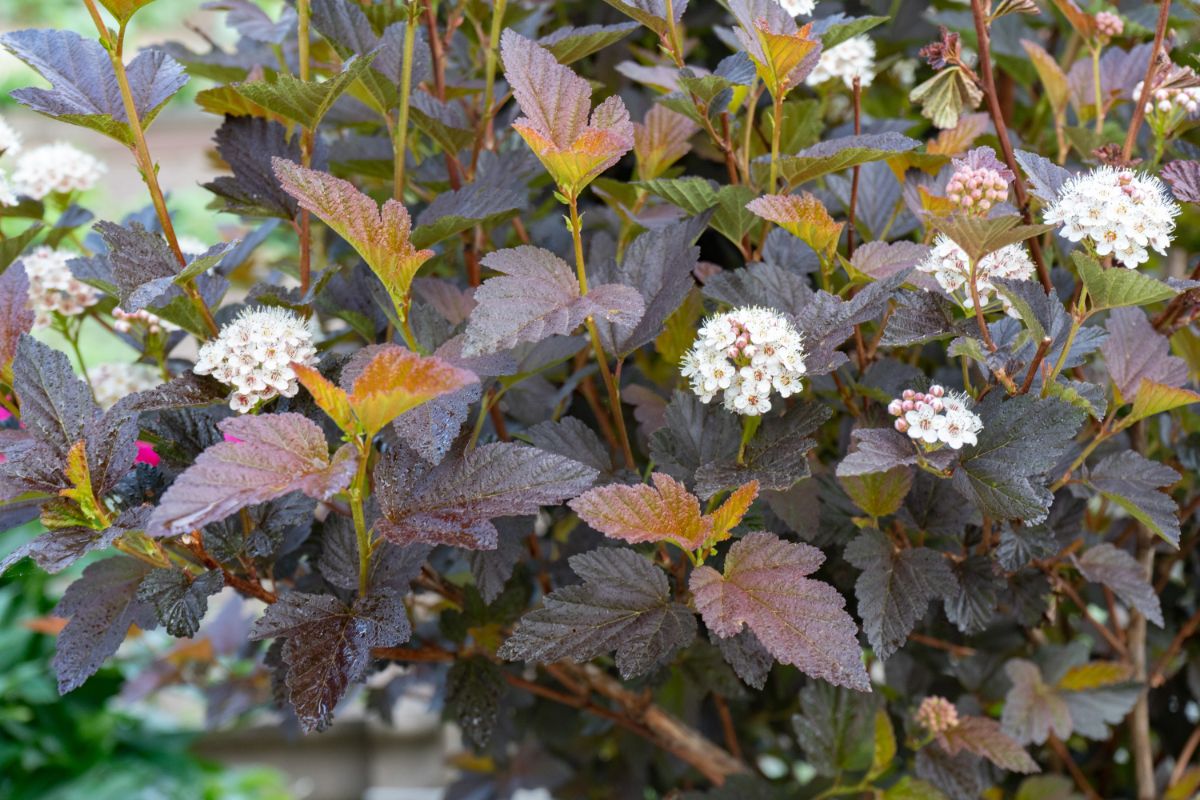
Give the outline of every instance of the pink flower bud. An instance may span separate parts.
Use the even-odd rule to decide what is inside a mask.
[[[945,388],[938,384],[934,384],[929,387],[928,394],[934,397],[938,397],[939,398],[945,396]]]
[[[897,418],[894,422],[895,429],[899,432],[904,433],[908,430],[909,426],[908,422],[902,418]]]
[[[917,408],[917,404],[911,400],[904,400],[901,405],[904,412],[912,411]]]
[[[899,400],[892,400],[887,407],[888,413],[893,416],[899,416],[902,412],[902,402]]]
[[[915,390],[907,389],[902,392],[901,397],[904,400],[912,400],[915,396]]]

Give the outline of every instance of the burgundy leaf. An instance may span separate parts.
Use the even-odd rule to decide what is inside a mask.
[[[103,662],[117,650],[132,624],[147,630],[158,625],[152,606],[138,599],[137,592],[139,585],[152,568],[143,562],[124,556],[117,556],[93,563],[86,568],[81,577],[68,587],[54,613],[70,620],[57,637],[57,649],[52,665],[57,676],[59,692],[64,694],[79,687],[102,666]]]
[[[221,432],[240,441],[225,441],[212,445],[199,455],[193,465],[180,475],[164,495],[150,522],[150,533],[155,536],[180,534],[221,519],[246,506],[264,502],[299,490],[316,499],[326,499],[348,486],[355,469],[355,456],[345,446],[330,459],[324,432],[314,423],[296,412],[227,418],[218,423]]]
[[[503,274],[486,280],[475,292],[477,305],[471,314],[465,336],[464,355],[475,355],[497,351],[524,342],[537,342],[555,334],[568,335],[592,315],[631,326],[640,318],[643,308],[642,296],[633,288],[614,284],[595,287],[588,295],[581,295],[574,271],[559,257],[547,250],[529,245],[491,252],[483,261],[484,266]]]
[[[1170,341],[1155,330],[1143,310],[1133,307],[1113,309],[1105,325],[1110,335],[1101,347],[1113,381],[1125,402],[1133,401],[1143,379],[1178,388],[1188,381],[1188,369],[1185,360],[1170,354]]]
[[[806,674],[857,690],[870,692],[870,681],[863,665],[854,620],[844,611],[845,601],[831,585],[806,577],[821,565],[825,555],[810,545],[787,542],[770,533],[756,531],[734,544],[725,558],[724,575],[705,565],[693,571],[690,583],[696,606],[709,628],[720,637],[736,636],[747,624],[770,653],[782,663],[795,665]]]
[[[412,634],[402,596],[387,592],[379,592],[365,598],[359,598],[351,608],[332,596],[291,592],[270,606],[252,628],[251,639],[283,638],[282,658],[285,665],[288,696],[305,731],[324,729],[331,719],[334,709],[349,685],[361,677],[369,660],[371,648],[397,646],[407,641]]]
[[[85,428],[101,413],[87,385],[76,376],[66,355],[27,335],[22,335],[18,343],[16,357],[13,363],[13,388],[20,405],[22,423],[39,439],[49,445],[63,461],[70,448],[83,438]]]
[[[382,516],[376,527],[382,536],[401,545],[417,542],[443,544],[470,549],[495,549],[499,536],[491,518],[535,513],[544,505],[555,505],[589,489],[598,471],[570,459],[517,444],[497,443],[473,449],[433,467],[413,453],[399,447],[388,452],[376,467],[375,478]]]
[[[34,321],[34,314],[28,303],[28,282],[23,265],[18,262],[0,274],[0,374],[5,371],[16,355],[18,344],[22,334],[28,333],[31,329]]]
[[[969,716],[960,719],[957,725],[938,735],[939,742],[952,757],[964,749],[987,759],[1002,769],[1025,774],[1040,772],[1040,768],[1019,743],[1003,731],[999,723],[987,717]]]
[[[671,657],[675,652],[691,643],[695,634],[695,615],[686,607],[671,600],[670,586],[664,571],[629,548],[601,548],[570,558],[571,568],[583,579],[583,583],[558,589],[547,596],[543,607],[525,615],[512,635],[505,642],[498,653],[503,659],[548,662],[566,659],[581,663],[614,650],[618,668],[625,679],[642,675]]]
[[[1168,164],[1161,171],[1162,178],[1170,184],[1173,193],[1180,202],[1195,203],[1200,203],[1200,161],[1189,160],[1187,161],[1175,161]]]

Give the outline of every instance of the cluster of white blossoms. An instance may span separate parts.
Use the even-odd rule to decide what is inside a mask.
[[[816,0],[780,0],[780,4],[786,12],[793,16],[806,15],[812,14],[816,5]]]
[[[286,309],[265,307],[244,310],[235,321],[222,328],[218,337],[207,342],[200,349],[194,372],[203,375],[210,375],[234,389],[229,401],[230,408],[241,413],[249,412],[260,402],[279,396],[292,397],[298,393],[299,385],[291,364],[315,365],[317,360],[310,330],[302,319]]]
[[[115,362],[99,364],[88,369],[88,378],[98,404],[104,409],[109,409],[119,401],[130,394],[152,389],[161,384],[160,373],[152,366],[147,364]]]
[[[941,287],[968,311],[974,311],[974,300],[970,291],[971,265],[966,252],[945,234],[939,234],[927,256],[915,266],[918,270],[932,275]],[[1024,247],[1015,243],[982,257],[976,269],[975,283],[980,303],[985,306],[990,303],[996,288],[994,283],[995,279],[1029,280],[1035,272],[1035,266]],[[1003,295],[999,295],[1004,311],[1011,316],[1018,316],[1010,301]]]
[[[107,169],[104,163],[68,144],[59,142],[34,148],[23,154],[18,161],[12,177],[13,184],[18,193],[40,200],[53,193],[66,193],[89,190],[97,184]]]
[[[1124,21],[1118,14],[1106,11],[1096,12],[1094,19],[1097,31],[1100,35],[1110,38],[1120,36],[1124,30]]]
[[[953,163],[956,168],[947,185],[947,198],[969,214],[984,215],[993,205],[1007,200],[1009,183],[1014,177],[1012,171],[998,161],[992,148],[982,147],[970,151],[964,159],[954,159]]]
[[[861,86],[869,86],[874,78],[876,50],[875,42],[866,35],[859,35],[851,38],[827,50],[822,51],[817,65],[805,79],[805,83],[810,86],[816,86],[828,80],[840,78],[848,88],[852,87],[855,77],[859,78]]]
[[[0,157],[17,155],[21,148],[21,136],[0,116]],[[5,172],[0,169],[0,206],[7,206],[17,205],[18,197]]]
[[[956,707],[948,700],[939,696],[929,696],[924,699],[918,709],[915,716],[917,723],[934,735],[944,733],[956,727],[959,723],[959,718]]]
[[[1194,116],[1200,109],[1200,86],[1163,86],[1153,91],[1144,106],[1145,114],[1149,117],[1160,116],[1171,122],[1174,116],[1180,120]],[[1144,83],[1139,81],[1133,91],[1133,98],[1140,98]]]
[[[99,301],[99,296],[95,289],[74,277],[67,263],[78,255],[68,251],[57,251],[42,244],[23,257],[22,261],[28,281],[29,305],[35,313],[35,326],[50,326],[56,313],[66,316],[77,316]]]
[[[977,445],[977,436],[983,427],[980,417],[970,410],[970,399],[966,394],[946,391],[942,386],[934,384],[925,392],[919,392],[909,389],[903,391],[900,398],[895,399],[888,405],[888,412],[895,417],[895,429],[927,445],[944,444],[958,451],[964,444]]]
[[[706,404],[722,391],[725,408],[736,413],[752,416],[770,411],[772,391],[785,398],[800,391],[802,377],[805,373],[804,354],[800,335],[784,316],[767,308],[743,307],[707,319],[700,329],[696,341],[683,358],[681,374],[690,379],[692,389]]]
[[[1099,256],[1113,255],[1118,262],[1131,269],[1149,260],[1148,247],[1164,254],[1170,243],[1180,209],[1170,196],[1164,183],[1156,177],[1106,165],[1070,179],[1061,189],[1056,199],[1045,211],[1044,221],[1062,225],[1062,236],[1074,242],[1089,238]]]
[[[134,330],[140,328],[150,335],[156,335],[171,330],[175,330],[176,326],[169,323],[152,313],[144,309],[134,312],[127,312],[116,306],[112,312],[113,320],[113,328],[119,332],[130,333]]]

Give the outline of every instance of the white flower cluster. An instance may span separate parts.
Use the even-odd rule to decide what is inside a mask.
[[[145,364],[116,362],[99,364],[88,369],[88,378],[93,390],[97,403],[104,409],[110,408],[123,398],[131,394],[155,388],[161,383],[160,375],[153,366]]]
[[[692,389],[706,404],[722,391],[726,409],[736,413],[753,416],[765,413],[771,409],[770,397],[773,391],[785,398],[800,391],[802,377],[805,373],[804,354],[800,335],[785,317],[772,310],[755,307],[744,307],[708,318],[702,326],[695,342],[683,358],[681,374],[690,379]]]
[[[780,4],[789,15],[795,16],[812,14],[816,5],[816,0],[780,0]]]
[[[1200,109],[1200,86],[1162,86],[1154,91],[1148,99],[1144,107],[1145,114],[1149,117],[1153,117],[1157,114],[1170,124],[1195,115]],[[1135,99],[1140,97],[1144,85],[1144,81],[1139,81],[1132,92]],[[1178,119],[1171,119],[1177,115]]]
[[[1180,210],[1161,180],[1153,176],[1105,165],[1073,178],[1063,186],[1054,202],[1045,211],[1045,222],[1062,224],[1062,234],[1072,242],[1091,239],[1099,256],[1112,255],[1127,268],[1135,268],[1149,259],[1148,246],[1163,254],[1170,244]]]
[[[75,278],[67,263],[77,255],[68,251],[56,251],[42,244],[21,259],[27,276],[30,307],[35,311],[35,326],[46,326],[52,323],[54,312],[66,316],[75,316],[83,313],[85,309],[97,303],[100,298],[96,290]]]
[[[869,86],[874,78],[876,49],[874,41],[866,35],[859,35],[851,38],[827,50],[822,51],[817,65],[805,79],[805,83],[810,86],[816,86],[828,80],[840,78],[848,88],[853,86],[854,77],[858,77],[862,86]]]
[[[107,169],[102,162],[68,144],[60,142],[35,148],[22,155],[13,174],[12,179],[18,193],[40,200],[53,193],[66,193],[89,190],[95,186]]]
[[[290,364],[297,363],[312,367],[317,361],[310,331],[303,320],[288,310],[268,307],[244,310],[236,320],[223,328],[218,337],[204,343],[193,371],[198,374],[211,376],[235,389],[228,403],[233,410],[244,413],[254,408],[258,403],[279,396],[294,397],[300,388]]]
[[[966,252],[947,236],[939,234],[926,258],[915,266],[920,271],[933,275],[939,285],[968,311],[974,311],[974,303],[970,290],[971,265]],[[976,268],[976,287],[981,305],[988,305],[996,288],[993,281],[997,279],[1030,280],[1036,268],[1023,246],[1015,244],[1006,246],[983,257]],[[1018,316],[1010,301],[1002,295],[998,295],[1005,312],[1011,316]]]
[[[966,394],[946,391],[942,386],[934,384],[924,393],[908,389],[903,391],[900,398],[893,400],[888,407],[889,413],[896,417],[895,428],[912,439],[921,441],[928,445],[943,443],[956,450],[966,444],[977,445],[977,434],[984,429],[980,417],[970,410],[970,400]]]
[[[1124,27],[1124,21],[1118,14],[1106,11],[1096,12],[1094,19],[1098,33],[1106,37],[1111,38],[1119,36],[1123,33]]]
[[[171,330],[176,330],[175,326],[156,315],[144,309],[134,312],[127,312],[116,306],[111,313],[114,319],[113,328],[119,332],[129,333],[136,328],[143,328],[148,335],[156,335]]]
[[[5,155],[14,156],[19,153],[21,146],[21,136],[0,116],[0,155]]]
[[[9,126],[4,119],[0,116],[0,157],[7,155],[11,156],[17,154],[21,147],[21,139],[19,134]],[[0,171],[0,206],[12,206],[18,204],[18,198],[14,189],[5,172]]]

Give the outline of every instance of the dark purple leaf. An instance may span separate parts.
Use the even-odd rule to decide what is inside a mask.
[[[84,438],[84,430],[101,413],[86,384],[76,376],[66,355],[27,335],[22,335],[18,343],[16,356],[13,363],[13,388],[20,405],[22,424],[39,439],[51,447],[62,463],[71,447]]]
[[[1105,325],[1110,335],[1101,348],[1114,383],[1120,392],[1124,402],[1132,401],[1136,397],[1141,381],[1145,379],[1173,387],[1181,387],[1188,379],[1188,367],[1183,359],[1170,354],[1170,341],[1155,330],[1142,309],[1125,307],[1112,310]]]
[[[331,721],[334,709],[350,684],[360,679],[369,661],[371,648],[397,646],[407,641],[412,634],[407,612],[400,596],[385,591],[358,599],[351,608],[332,596],[292,592],[280,597],[253,626],[251,638],[258,640],[272,638],[283,639],[282,660],[285,666],[288,697],[304,730],[309,731],[324,729]]]
[[[99,131],[126,144],[132,144],[133,138],[115,73],[107,52],[98,42],[64,30],[30,30],[14,31],[0,38],[0,45],[36,71],[52,85],[51,89],[29,88],[11,92],[14,99],[42,114]],[[148,126],[168,99],[186,83],[187,76],[182,66],[161,50],[149,49],[138,54],[126,67],[134,108],[143,127]]]
[[[1200,203],[1200,161],[1189,160],[1171,162],[1162,168],[1161,175],[1170,185],[1173,193],[1180,202],[1194,203]]]
[[[195,576],[182,569],[154,569],[145,576],[137,591],[137,599],[153,606],[158,619],[170,635],[180,638],[191,638],[197,631],[208,607],[208,597],[220,591],[224,586],[224,578],[221,570],[213,569]]]
[[[690,644],[695,635],[695,616],[686,606],[673,602],[666,574],[651,562],[627,548],[602,548],[570,558],[571,567],[584,583],[558,589],[545,597],[544,606],[525,615],[497,654],[508,660],[550,662],[566,659],[581,663],[615,650],[618,669],[625,679],[642,675],[669,660],[679,650]]]
[[[511,347],[523,342],[538,342],[552,335],[568,335],[581,325],[588,316],[603,318],[626,329],[632,327],[641,316],[643,309],[642,297],[633,287],[611,284],[595,287],[586,295],[581,295],[575,272],[561,259],[549,251],[531,245],[491,252],[483,260],[484,266],[503,274],[486,280],[476,291],[475,298],[478,304],[471,314],[466,332],[465,355],[479,355]]]
[[[485,748],[490,740],[497,721],[500,700],[506,685],[501,668],[492,661],[479,655],[457,661],[450,669],[446,678],[446,708],[458,724],[467,743],[477,751]]]
[[[1101,543],[1090,548],[1074,560],[1076,566],[1087,580],[1107,586],[1125,603],[1142,613],[1147,619],[1160,627],[1164,626],[1164,621],[1160,601],[1146,575],[1146,568],[1126,551],[1119,549],[1108,543]],[[1124,454],[1133,454],[1131,450]]]
[[[34,314],[28,303],[28,282],[23,265],[18,263],[0,273],[0,372],[4,371],[15,357],[21,336],[31,330],[34,320]]]
[[[288,137],[286,128],[277,122],[254,117],[227,117],[215,135],[217,152],[231,169],[233,176],[220,176],[203,186],[226,201],[225,211],[246,216],[262,216],[294,219],[299,211],[296,199],[284,191],[272,168],[272,159],[277,157],[297,162],[301,160],[299,136]]]
[[[864,630],[878,657],[885,660],[905,643],[909,634],[926,613],[930,601],[943,595],[948,587],[953,585],[954,578],[943,555],[927,548],[919,547],[897,550],[886,536],[877,530],[865,529],[845,547],[844,558],[862,571],[855,585],[859,615],[862,619]]]
[[[470,450],[433,467],[401,448],[389,451],[376,467],[375,478],[382,516],[376,527],[381,535],[400,545],[422,542],[474,549],[495,549],[498,535],[491,518],[536,513],[542,505],[554,505],[579,495],[591,486],[598,472],[572,459],[515,444],[497,443]]]
[[[52,665],[57,676],[59,692],[64,694],[79,687],[102,666],[103,662],[116,651],[125,638],[131,624],[147,630],[156,627],[157,621],[152,606],[137,598],[138,587],[151,568],[142,562],[125,556],[118,556],[93,563],[86,568],[81,577],[69,586],[55,610],[55,615],[71,618],[57,638],[57,649]]]

